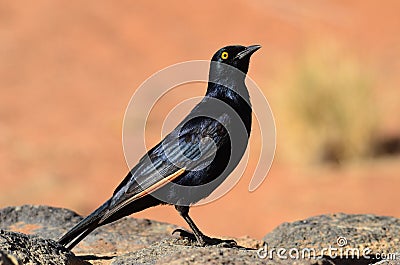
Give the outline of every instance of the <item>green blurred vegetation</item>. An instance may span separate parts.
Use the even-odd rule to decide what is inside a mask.
[[[273,109],[277,124],[278,150],[278,159],[287,162],[303,164],[310,164],[330,162],[340,164],[358,161],[370,157],[372,152],[371,148],[374,135],[377,130],[378,120],[377,107],[373,95],[374,81],[369,71],[354,58],[342,48],[334,45],[326,45],[307,49],[301,54],[296,62],[286,72],[279,75],[274,87],[275,99]]]

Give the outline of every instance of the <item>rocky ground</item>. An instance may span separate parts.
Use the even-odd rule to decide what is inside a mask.
[[[177,227],[173,225],[144,219],[126,218],[96,230],[70,252],[55,241],[65,232],[82,218],[71,210],[43,206],[25,205],[20,207],[8,207],[0,210],[0,264],[156,264],[344,264],[400,264],[400,261],[382,259],[382,255],[400,252],[399,238],[400,230],[400,219],[370,215],[352,215],[342,214],[322,215],[291,223],[284,223],[265,236],[263,241],[249,238],[237,238],[238,248],[225,248],[221,246],[197,247],[195,243],[171,234]],[[305,248],[314,249],[319,259],[302,258],[300,254]],[[369,255],[358,258],[346,258],[345,254],[354,253],[355,249]],[[342,258],[339,252],[329,253],[320,251],[330,246],[334,251],[342,251]],[[298,249],[299,253],[289,250],[293,248]]]

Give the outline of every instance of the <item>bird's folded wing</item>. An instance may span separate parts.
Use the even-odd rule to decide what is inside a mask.
[[[99,223],[101,223],[112,215],[117,212],[124,207],[132,202],[141,198],[162,187],[168,183],[172,181],[181,175],[185,172],[185,168],[181,168],[167,177],[163,178],[157,182],[145,189],[141,191],[130,197],[123,200],[119,203],[115,204],[112,208],[109,208],[109,209],[101,219]]]
[[[140,160],[114,192],[108,211],[101,220],[100,223],[127,205],[149,194],[173,181],[186,172],[191,170],[195,170],[197,165],[211,163],[217,150],[217,146],[221,144],[225,137],[226,131],[218,120],[210,119],[206,123],[201,126],[194,126],[182,129],[179,133],[173,132],[165,137],[164,140],[152,149],[144,156]],[[201,141],[206,137],[214,139],[210,141]],[[215,137],[215,133],[220,134],[220,137]]]

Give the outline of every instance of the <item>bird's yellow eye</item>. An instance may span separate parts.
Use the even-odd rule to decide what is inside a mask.
[[[221,57],[221,58],[225,60],[226,59],[228,58],[228,52],[222,52]]]

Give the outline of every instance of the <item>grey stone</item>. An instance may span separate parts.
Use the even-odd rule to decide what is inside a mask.
[[[102,255],[108,256],[142,248],[165,238],[171,237],[172,232],[177,226],[145,219],[138,219],[127,217],[95,230],[74,248],[74,252],[84,255]],[[46,206],[39,206],[25,205],[16,207],[8,207],[0,210],[0,229],[15,231],[30,234],[37,235],[43,238],[50,238],[54,240],[58,239],[67,231],[83,218],[71,210]]]
[[[242,248],[225,248],[217,246],[205,247],[198,247],[195,243],[170,235],[178,226],[144,219],[124,218],[114,223],[97,229],[73,249],[74,253],[57,244],[56,240],[71,227],[80,221],[82,217],[70,210],[45,206],[35,206],[27,205],[18,207],[8,207],[0,210],[0,248],[0,264],[77,264],[106,264],[118,265],[123,264],[280,264],[297,264],[302,265],[317,264],[321,265],[332,264],[371,264],[375,261],[385,265],[394,264],[400,265],[398,261],[392,260],[384,261],[360,259],[333,259],[327,256],[317,259],[298,259],[262,258],[257,255],[257,251],[262,247],[263,242],[255,239],[247,238],[241,238],[235,239]],[[319,249],[329,246],[338,247],[338,237],[345,237],[346,243],[343,248],[357,247],[361,250],[367,248],[371,249],[371,254],[395,252],[399,250],[400,220],[392,217],[383,217],[372,215],[359,215],[333,214],[313,217],[295,222],[282,224],[263,238],[270,248],[312,248]]]
[[[14,256],[10,254],[8,254],[0,250],[0,265],[22,265],[22,263]]]
[[[398,253],[397,258],[400,258],[400,246],[399,242],[400,226],[400,220],[393,217],[378,216],[369,214],[364,215],[360,214],[348,214],[340,213],[336,214],[322,215],[290,223],[283,223],[263,238],[268,246],[269,250],[274,249],[283,248],[287,250],[294,248],[301,250],[308,248],[315,250],[319,257],[323,248],[337,248],[337,251],[333,249],[333,254],[337,253],[338,258],[334,259],[334,264],[342,264],[340,260],[347,260],[348,264],[352,259],[355,264],[361,264],[362,260],[366,264],[374,263],[382,254],[387,255],[391,255]],[[357,262],[352,256],[357,256],[357,252],[353,253],[356,248],[360,258]],[[323,254],[328,255],[327,250]],[[345,254],[340,255],[340,251]]]
[[[87,264],[87,263],[79,259],[71,252],[52,240],[45,239],[35,236],[3,230],[0,230],[0,238],[2,239],[0,243],[0,248],[4,253],[11,254],[11,257],[15,257],[14,262],[16,261],[25,264],[68,264],[70,265]],[[8,257],[11,262],[13,258]]]
[[[143,249],[119,256],[113,259],[111,265],[144,264],[283,264],[297,264],[301,265],[316,264],[326,264],[324,263],[318,263],[318,261],[306,260],[293,261],[291,260],[280,260],[274,261],[262,259],[257,256],[257,250],[253,249],[237,248],[225,248],[216,246],[204,247],[198,247],[191,244],[184,240],[178,239],[173,240],[165,240],[153,244]]]

